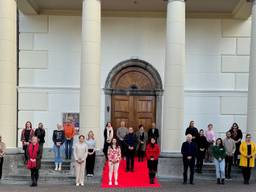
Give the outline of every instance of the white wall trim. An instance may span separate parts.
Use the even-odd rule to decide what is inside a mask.
[[[207,90],[205,89],[186,89],[184,90],[185,96],[247,96],[248,92],[247,90],[241,89],[235,89],[237,90],[231,89],[214,90],[212,89]],[[74,92],[79,93],[80,91],[80,87],[76,86],[73,87],[69,86],[24,86],[21,86],[17,87],[18,92],[46,92],[51,93],[70,92]]]
[[[248,91],[246,90],[195,90],[189,89],[191,90],[186,89],[185,92],[185,96],[200,96],[211,97],[226,96],[243,97],[247,97],[248,93]]]

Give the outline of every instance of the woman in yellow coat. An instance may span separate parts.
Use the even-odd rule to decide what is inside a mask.
[[[251,173],[251,167],[252,169],[255,165],[256,146],[252,140],[251,142],[251,135],[247,133],[245,141],[242,142],[240,146],[240,151],[241,155],[240,160],[240,166],[242,167],[242,171],[244,179],[244,184],[249,184],[250,177]]]

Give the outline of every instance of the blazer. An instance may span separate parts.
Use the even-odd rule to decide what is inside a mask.
[[[148,132],[148,139],[151,139],[152,137],[156,138],[156,142],[159,137],[159,130],[156,128],[154,128],[154,134],[153,132],[153,128],[150,128]]]
[[[240,166],[245,167],[247,167],[247,159],[248,161],[247,154],[247,143],[244,141],[243,141],[240,146],[240,154],[241,152],[240,159]],[[255,143],[251,141],[251,158],[249,160],[249,167],[253,167],[255,166],[255,162],[256,148]]]
[[[190,156],[194,159],[196,157],[197,153],[197,146],[195,142],[187,143],[189,142],[185,142],[182,144],[181,151],[181,152],[183,156],[183,158],[188,158],[186,157]]]
[[[138,147],[137,151],[139,148],[143,151],[147,150],[146,149],[146,147],[148,139],[148,135],[144,130],[144,139],[142,140],[140,140],[140,131],[137,131],[136,134],[138,141],[137,149]],[[141,141],[145,143],[142,144],[140,143]]]

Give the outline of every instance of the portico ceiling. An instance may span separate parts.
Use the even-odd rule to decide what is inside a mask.
[[[246,0],[186,0],[186,8],[188,16],[211,17],[222,17],[247,18],[250,16],[250,3]],[[28,14],[63,14],[67,13],[72,14],[81,14],[82,4],[82,0],[17,0],[19,8],[23,13]],[[167,2],[166,0],[101,0],[102,8],[103,12],[111,13],[110,12],[116,13],[129,12],[152,12],[165,13]]]

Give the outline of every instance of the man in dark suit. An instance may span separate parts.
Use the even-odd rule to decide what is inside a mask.
[[[128,132],[128,133],[124,138],[124,142],[126,146],[126,172],[130,172],[129,171],[133,172],[134,170],[134,161],[135,151],[137,144],[137,139],[138,141],[136,134],[135,135],[134,131],[132,127],[129,127]]]
[[[192,136],[191,134],[187,134],[186,138],[186,142],[185,142],[182,144],[181,153],[183,156],[183,163],[184,167],[183,180],[184,178],[183,184],[187,184],[187,178],[188,166],[190,169],[190,184],[194,184],[193,182],[194,174],[195,160],[197,152],[197,145],[192,140]]]
[[[152,129],[151,127],[148,132],[148,136],[149,142],[151,138],[155,138],[156,140],[156,144],[159,137],[159,131],[156,127],[156,125],[153,121],[152,125]]]

